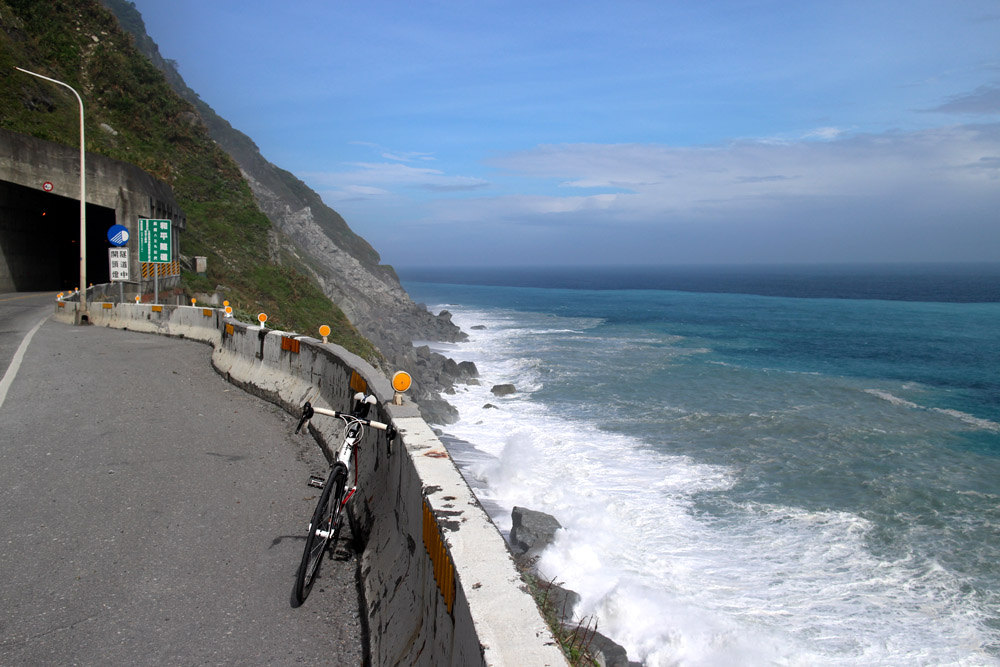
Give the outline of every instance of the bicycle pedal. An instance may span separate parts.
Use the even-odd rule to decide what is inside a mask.
[[[320,477],[315,476],[311,476],[307,485],[321,489],[325,487],[325,479]]]

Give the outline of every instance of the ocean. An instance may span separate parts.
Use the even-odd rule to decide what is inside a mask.
[[[448,436],[472,445],[453,449],[455,459],[501,531],[510,531],[510,508],[518,505],[550,513],[564,526],[538,563],[542,574],[581,594],[577,617],[590,620],[645,665],[1000,665],[1000,265],[873,267],[752,267],[564,269],[401,269],[408,294],[435,312],[446,308],[470,338],[466,343],[433,346],[455,360],[476,362],[481,384],[462,386],[446,398],[459,409],[460,421],[443,428]],[[516,394],[497,398],[489,389],[504,382],[516,385]]]

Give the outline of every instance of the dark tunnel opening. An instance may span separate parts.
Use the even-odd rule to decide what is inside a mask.
[[[7,182],[0,182],[0,250],[9,270],[15,291],[73,290],[79,284],[79,200]],[[108,228],[116,222],[114,210],[89,203],[86,208],[87,238],[87,282],[93,284],[108,282],[110,277],[107,248],[111,247],[106,235]]]

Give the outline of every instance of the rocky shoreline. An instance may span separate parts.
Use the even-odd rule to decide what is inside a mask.
[[[546,513],[521,507],[514,507],[511,514],[513,524],[508,541],[509,547],[520,569],[535,580],[541,594],[539,603],[543,613],[554,615],[563,632],[577,639],[577,645],[585,647],[588,653],[600,664],[609,667],[642,667],[642,663],[630,661],[624,648],[606,636],[597,631],[596,622],[592,629],[589,619],[575,617],[574,610],[581,600],[580,594],[553,581],[542,578],[535,566],[542,553],[555,539],[557,532],[562,528],[557,519]]]
[[[581,618],[574,614],[582,596],[554,580],[545,577],[537,570],[537,563],[545,549],[552,545],[562,527],[557,518],[549,514],[523,507],[514,507],[511,513],[512,527],[508,535],[498,528],[505,539],[512,557],[529,586],[536,588],[536,598],[543,616],[554,620],[565,637],[578,636],[577,645],[587,646],[599,664],[617,667],[641,667],[643,663],[630,661],[624,648],[600,632],[593,619]],[[487,456],[472,443],[453,436],[437,427],[436,431],[487,515],[495,518],[507,510],[488,500],[482,500],[483,483],[470,474],[469,467]]]

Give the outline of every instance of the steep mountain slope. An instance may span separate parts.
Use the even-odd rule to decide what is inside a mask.
[[[121,29],[113,16],[95,0],[40,2],[33,0],[0,0],[0,127],[76,147],[78,140],[78,107],[74,95],[63,88],[14,70],[16,65],[69,83],[82,95],[85,107],[87,150],[135,164],[170,185],[188,221],[180,240],[182,256],[205,255],[210,259],[207,279],[186,273],[185,282],[196,289],[221,284],[240,315],[247,318],[264,309],[278,327],[311,333],[323,322],[333,327],[336,341],[376,363],[380,357],[371,343],[358,334],[341,310],[327,299],[305,263],[290,249],[294,247],[260,210],[236,163],[214,142],[193,106],[173,92],[161,74],[134,48],[132,39]]]
[[[415,377],[414,393],[429,420],[440,422],[449,420],[455,412],[438,398],[439,392],[451,386],[456,378],[466,378],[475,372],[466,365],[461,366],[465,373],[459,372],[456,364],[424,348],[414,349],[411,340],[457,341],[466,338],[446,313],[435,316],[409,298],[391,267],[381,265],[378,253],[362,238],[354,233],[340,215],[323,203],[319,195],[290,173],[277,167],[265,159],[250,138],[233,128],[187,86],[173,64],[162,57],[156,44],[147,34],[142,18],[132,3],[125,0],[100,0],[115,14],[123,28],[133,35],[136,45],[164,75],[174,90],[193,105],[212,137],[238,164],[260,207],[275,227],[291,240],[328,297],[342,309],[356,328],[376,344],[391,366],[408,369]]]

